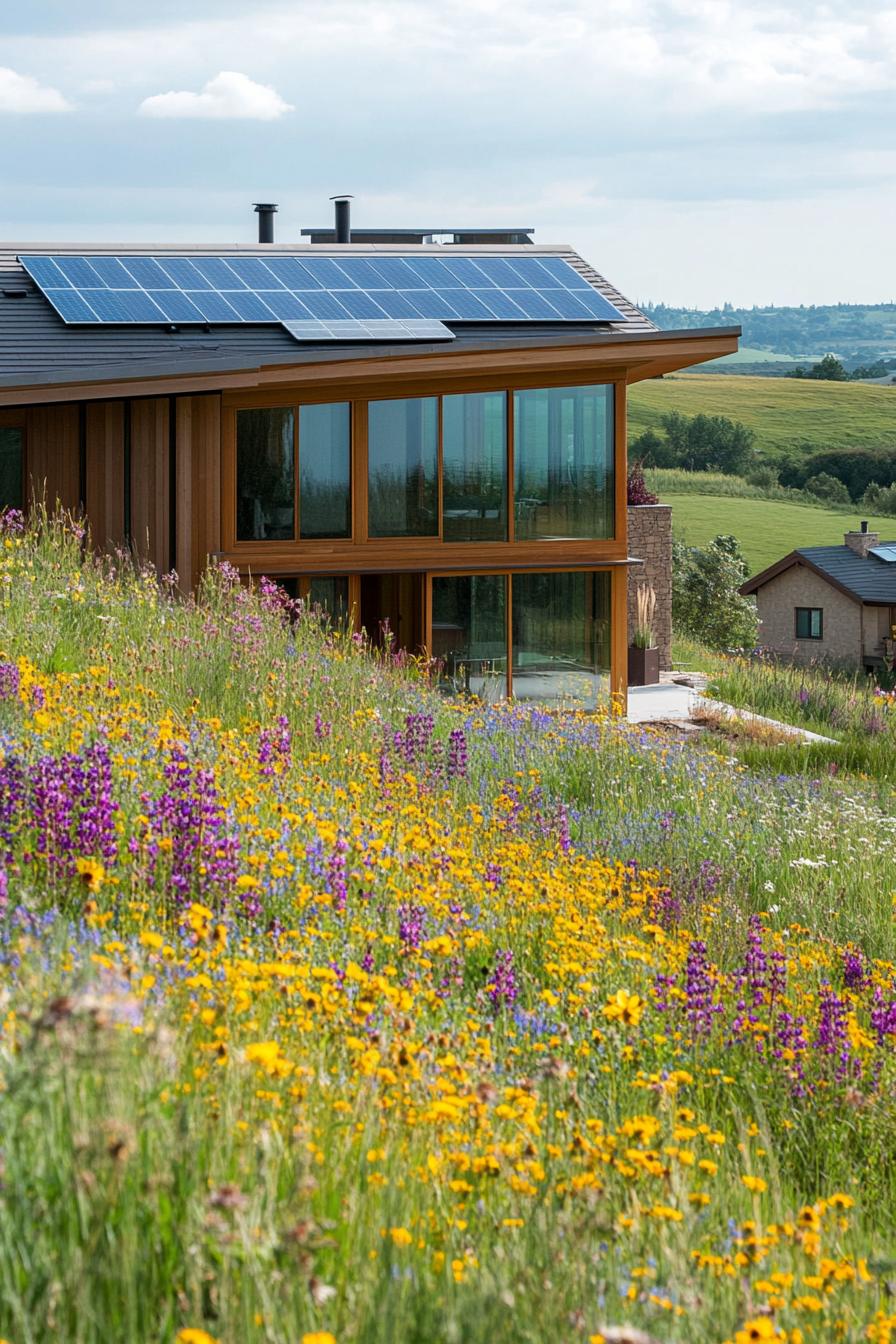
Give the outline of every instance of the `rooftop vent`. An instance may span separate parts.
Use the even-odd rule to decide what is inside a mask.
[[[330,197],[335,206],[335,227],[303,228],[300,235],[315,244],[347,243],[351,242],[408,245],[440,243],[462,245],[490,244],[494,246],[532,244],[534,228],[452,228],[448,227],[426,228],[406,228],[392,227],[352,229],[350,222],[350,203],[353,198],[348,195]]]
[[[274,215],[278,210],[278,205],[274,203],[254,203],[254,210],[258,217],[258,244],[274,244]]]
[[[341,244],[351,243],[352,238],[350,214],[352,196],[346,194],[329,198],[334,202],[335,225],[334,232],[334,242]]]

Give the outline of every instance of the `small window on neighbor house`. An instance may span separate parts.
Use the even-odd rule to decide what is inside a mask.
[[[822,639],[822,608],[811,608],[799,607],[795,609],[796,615],[796,639],[813,639],[818,640]]]

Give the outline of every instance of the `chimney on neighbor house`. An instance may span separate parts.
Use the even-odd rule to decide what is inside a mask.
[[[329,198],[334,202],[335,222],[335,243],[351,243],[350,209],[351,195],[340,195]]]
[[[273,203],[254,203],[254,210],[258,217],[258,243],[263,244],[272,244],[274,240],[274,215],[278,210],[278,205]]]
[[[844,536],[844,544],[855,553],[863,558],[867,556],[871,550],[879,545],[879,534],[868,531],[868,522],[864,519],[860,525],[860,531],[849,531]]]

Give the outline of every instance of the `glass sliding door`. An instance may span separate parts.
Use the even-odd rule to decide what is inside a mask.
[[[503,392],[443,396],[443,540],[447,542],[507,540],[507,469],[506,398]]]
[[[580,386],[519,391],[514,394],[514,519],[516,540],[606,539],[614,536],[614,407],[612,386]]]
[[[435,576],[432,581],[432,635],[431,654],[442,662],[441,687],[449,694],[475,694],[489,703],[505,698],[507,693],[506,575]]]
[[[512,580],[512,680],[514,697],[557,707],[594,709],[609,696],[610,650],[610,575],[605,572],[514,573]]]
[[[371,401],[368,406],[368,533],[372,537],[438,536],[438,397]]]
[[[351,535],[351,410],[349,402],[335,404],[303,405],[299,408],[299,497],[300,539],[347,538]]]
[[[294,507],[295,503],[295,414],[291,408],[266,408],[238,411],[236,431],[237,479],[237,507],[236,540],[292,540],[295,535]]]

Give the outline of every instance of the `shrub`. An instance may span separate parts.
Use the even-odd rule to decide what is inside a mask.
[[[778,472],[772,467],[768,465],[759,465],[747,473],[746,479],[749,484],[762,490],[776,490],[780,485]]]
[[[805,490],[819,499],[829,503],[847,505],[851,504],[851,498],[848,490],[841,480],[825,472],[821,472],[807,479],[804,486]]]
[[[719,535],[706,548],[688,547],[679,542],[673,542],[673,582],[672,605],[673,623],[677,632],[698,639],[714,650],[755,647],[758,627],[755,603],[737,591],[748,575],[748,566],[736,539],[729,535]]]
[[[642,463],[638,460],[630,468],[627,480],[627,503],[632,506],[647,505],[653,505],[659,502],[657,495],[649,489],[646,483]]]
[[[884,486],[872,481],[867,487],[860,501],[862,507],[884,516],[896,517],[896,484]]]
[[[676,465],[692,471],[717,471],[730,474],[742,474],[754,461],[755,433],[742,423],[724,417],[701,414],[691,417],[674,412],[663,417],[662,422],[673,457],[669,462],[656,462],[656,465]]]
[[[896,455],[893,448],[876,449],[852,448],[836,448],[812,454],[801,463],[787,463],[782,466],[782,480],[785,485],[801,488],[810,477],[825,473],[841,481],[846,486],[852,500],[858,501],[870,483],[875,482],[888,486],[896,481]]]

